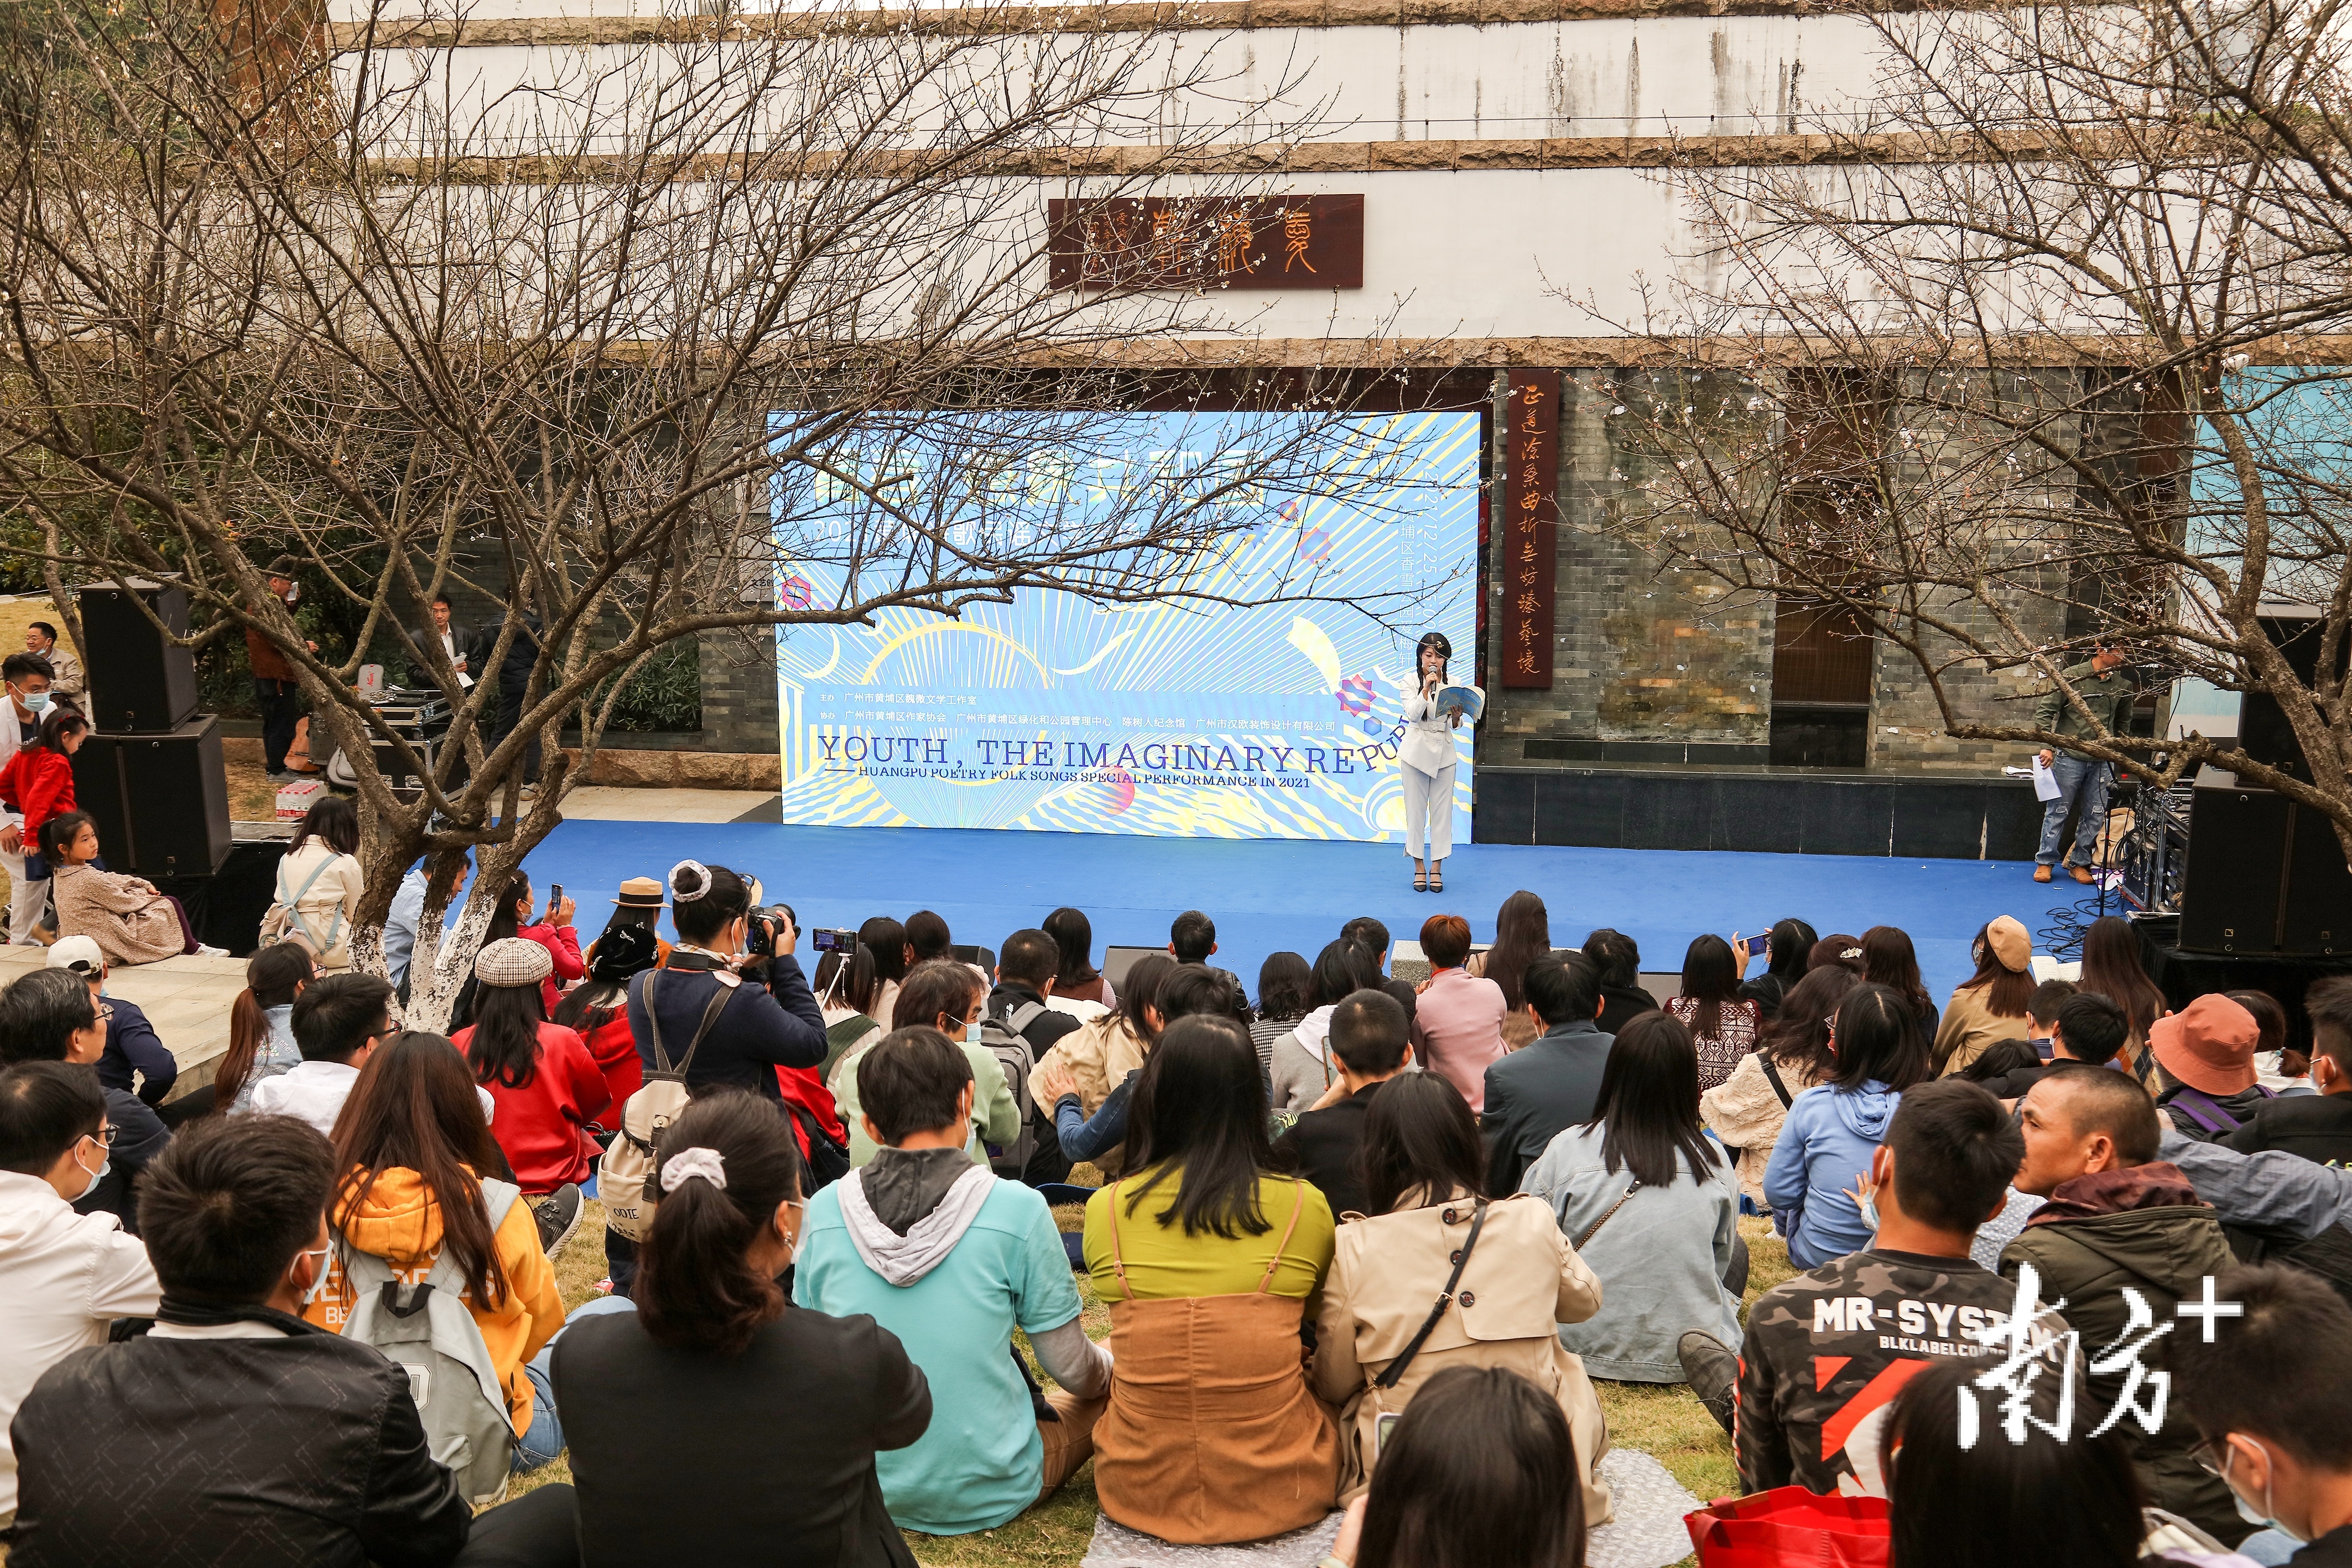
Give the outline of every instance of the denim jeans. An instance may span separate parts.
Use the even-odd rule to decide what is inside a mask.
[[[635,1312],[634,1302],[623,1297],[606,1296],[592,1300],[568,1312],[566,1322],[524,1369],[535,1393],[530,1428],[520,1437],[510,1469],[519,1473],[548,1464],[562,1454],[564,1441],[551,1384],[551,1362],[554,1346],[572,1324],[590,1317],[621,1312]]]
[[[2051,768],[2061,793],[2044,804],[2044,817],[2036,860],[2044,866],[2058,861],[2061,838],[2070,806],[2079,805],[2079,817],[2074,849],[2068,858],[2070,863],[2087,866],[2094,861],[2096,844],[2105,826],[2108,800],[2114,779],[2112,765],[2059,752]]]

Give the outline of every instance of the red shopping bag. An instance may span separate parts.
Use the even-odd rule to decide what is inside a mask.
[[[1701,1568],[1885,1568],[1890,1555],[1887,1502],[1880,1498],[1820,1495],[1798,1486],[1789,1486],[1741,1498],[1718,1500],[1685,1518]]]

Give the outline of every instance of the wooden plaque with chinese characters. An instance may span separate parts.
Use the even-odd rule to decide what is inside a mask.
[[[1365,197],[1360,194],[1325,194],[1248,200],[1162,197],[1048,200],[1050,282],[1055,288],[1160,288],[1351,289],[1362,287]]]
[[[1507,479],[1501,552],[1496,565],[1501,586],[1501,685],[1506,687],[1549,689],[1552,680],[1561,378],[1557,370],[1512,371],[1508,392],[1507,443]]]

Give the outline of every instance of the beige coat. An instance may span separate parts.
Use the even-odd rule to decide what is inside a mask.
[[[1032,1097],[1050,1121],[1055,1108],[1044,1092],[1043,1082],[1048,1063],[1061,1066],[1073,1075],[1083,1112],[1090,1118],[1120,1082],[1143,1064],[1144,1048],[1122,1014],[1109,1013],[1091,1020],[1058,1040],[1039,1060],[1028,1081]],[[1093,1162],[1108,1180],[1123,1173],[1123,1148],[1102,1151]]]
[[[1762,1186],[1764,1173],[1788,1112],[1765,1075],[1761,1053],[1751,1051],[1743,1057],[1729,1079],[1701,1095],[1702,1122],[1728,1147],[1740,1150],[1736,1170],[1741,1189],[1759,1211],[1767,1210]],[[1819,1082],[1803,1069],[1775,1063],[1791,1098]]]
[[[1337,1231],[1334,1260],[1323,1287],[1313,1377],[1318,1396],[1342,1409],[1341,1504],[1364,1493],[1374,1456],[1379,1416],[1402,1411],[1427,1378],[1452,1366],[1507,1367],[1557,1396],[1582,1464],[1587,1525],[1609,1521],[1612,1500],[1598,1465],[1608,1446],[1605,1420],[1580,1359],[1560,1346],[1556,1325],[1583,1321],[1600,1311],[1602,1285],[1562,1236],[1549,1205],[1523,1193],[1492,1204],[1451,1305],[1394,1389],[1378,1390],[1372,1384],[1417,1333],[1451,1272],[1451,1255],[1468,1233],[1473,1207],[1466,1198],[1375,1217],[1345,1216]]]
[[[2027,1038],[2031,1030],[2025,1017],[2001,1017],[1991,1013],[1988,1001],[1990,986],[1957,988],[1942,1014],[1934,1045],[1935,1055],[1943,1060],[1942,1074],[1955,1075],[1975,1061],[1990,1044],[2005,1040]]]
[[[318,967],[330,970],[350,967],[349,939],[365,888],[362,866],[355,857],[340,853],[315,836],[279,862],[272,905],[263,920],[260,935],[265,943],[302,937],[307,925],[306,946],[311,947]],[[299,895],[293,907],[301,923],[289,917],[283,902]]]
[[[105,872],[87,864],[70,864],[60,861],[52,865],[52,894],[60,937],[80,935],[91,936],[111,965],[136,965],[180,956],[185,947],[185,937],[173,906],[148,882],[133,876]]]

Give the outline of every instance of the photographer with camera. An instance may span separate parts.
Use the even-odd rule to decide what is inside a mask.
[[[813,1069],[824,1060],[825,1037],[822,1016],[793,952],[798,934],[789,920],[772,911],[752,909],[751,889],[744,879],[727,868],[684,860],[669,873],[672,919],[680,938],[666,966],[639,974],[629,984],[628,1017],[640,1058],[648,1070],[656,1066],[653,1023],[658,1020],[661,1042],[674,1068],[682,1066],[688,1090],[698,1094],[720,1085],[742,1088],[772,1102],[784,1100],[776,1069]],[[713,1013],[714,997],[729,993]]]

